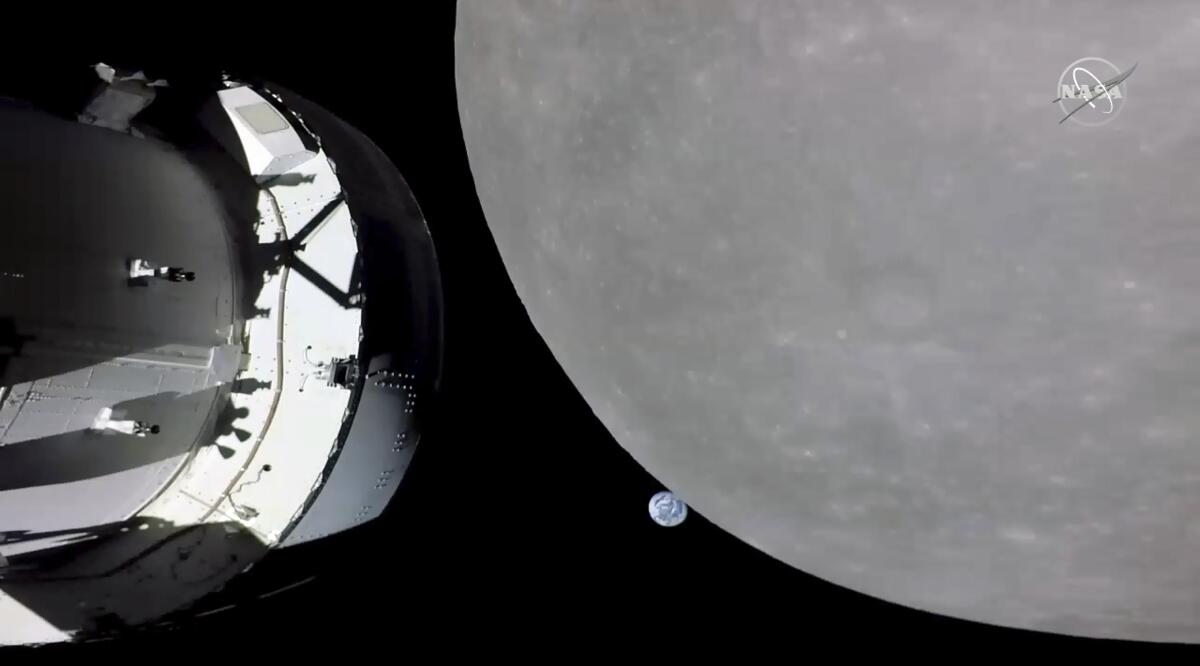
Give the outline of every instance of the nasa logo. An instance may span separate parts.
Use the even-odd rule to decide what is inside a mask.
[[[1060,76],[1056,88],[1056,97],[1052,102],[1058,104],[1064,115],[1059,124],[1070,120],[1079,125],[1095,127],[1109,123],[1117,117],[1127,98],[1127,79],[1137,66],[1136,62],[1129,70],[1122,71],[1110,61],[1096,57],[1084,57],[1070,64]]]

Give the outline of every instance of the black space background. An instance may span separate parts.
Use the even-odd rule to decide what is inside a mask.
[[[669,651],[730,641],[752,648],[771,641],[790,646],[782,656],[818,657],[829,647],[903,654],[953,646],[976,658],[980,648],[1115,647],[1127,644],[1056,637],[941,618],[858,595],[781,564],[720,530],[694,511],[680,528],[662,529],[650,522],[645,504],[661,486],[609,436],[561,370],[529,321],[505,273],[477,198],[458,121],[453,62],[454,4],[445,1],[356,12],[330,4],[281,28],[240,30],[223,38],[214,28],[183,38],[183,26],[146,22],[117,36],[98,29],[72,45],[87,61],[146,67],[152,76],[222,69],[280,83],[329,109],[374,139],[390,156],[411,187],[432,231],[441,267],[445,301],[445,367],[436,416],[384,518],[340,537],[289,551],[273,568],[280,585],[317,575],[305,585],[263,600],[231,594],[205,607],[234,603],[234,608],[170,627],[99,642],[40,648],[25,654],[73,657],[117,656],[130,650],[171,659],[199,650],[238,659],[245,653],[333,650],[335,657],[365,661],[409,657],[416,646],[455,651],[568,643],[573,658],[613,649],[638,655],[647,641]],[[66,41],[38,37],[21,58],[63,56]],[[8,58],[2,68],[13,76],[23,60]],[[304,40],[321,39],[324,48],[297,47]]]

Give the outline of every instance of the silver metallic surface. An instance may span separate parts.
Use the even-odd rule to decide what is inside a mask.
[[[1197,207],[1200,10],[1193,2],[628,2],[460,2],[456,63],[462,122],[479,196],[518,293],[551,349],[607,428],[646,468],[714,522],[775,557],[828,580],[908,606],[988,622],[1076,634],[1157,640],[1200,640],[1200,261]],[[1087,55],[1138,68],[1120,117],[1100,128],[1063,123],[1052,93],[1064,66]]]
[[[225,391],[217,387],[237,370],[225,359],[230,328],[236,324],[235,274],[219,195],[187,160],[165,145],[60,119],[38,112],[5,106],[0,107],[0,187],[6,216],[0,226],[0,322],[26,337],[16,355],[0,354],[0,385],[9,387],[0,405],[0,533],[17,531],[48,532],[114,522],[131,517],[174,474],[203,433]],[[128,285],[128,259],[139,255],[197,270],[204,279],[195,283]],[[109,437],[88,430],[103,407],[112,407],[118,416],[163,425],[165,431],[152,439]]]
[[[304,513],[280,542],[283,548],[330,536],[379,517],[393,498],[419,444],[424,416],[428,411],[440,380],[442,359],[442,293],[437,259],[428,227],[406,182],[384,152],[364,134],[315,104],[279,86],[271,87],[321,140],[323,149],[336,166],[359,234],[365,298],[361,370],[364,375],[336,453],[331,458],[319,490],[304,509]]]

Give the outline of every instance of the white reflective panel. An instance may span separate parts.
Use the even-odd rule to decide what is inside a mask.
[[[290,129],[290,125],[268,102],[238,107],[235,110],[258,134],[267,134]]]

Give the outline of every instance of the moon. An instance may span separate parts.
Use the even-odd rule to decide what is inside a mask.
[[[456,73],[464,138],[479,197],[512,281],[538,331],[607,429],[647,470],[723,529],[788,564],[837,584],[913,608],[994,624],[1077,635],[1162,641],[1200,641],[1200,513],[1200,213],[1195,194],[1199,170],[1200,12],[1183,0],[1147,4],[918,2],[860,3],[491,2],[466,0],[457,8]],[[1140,68],[1119,117],[1099,128],[1065,122],[1045,93],[1068,64],[1089,55]]]

